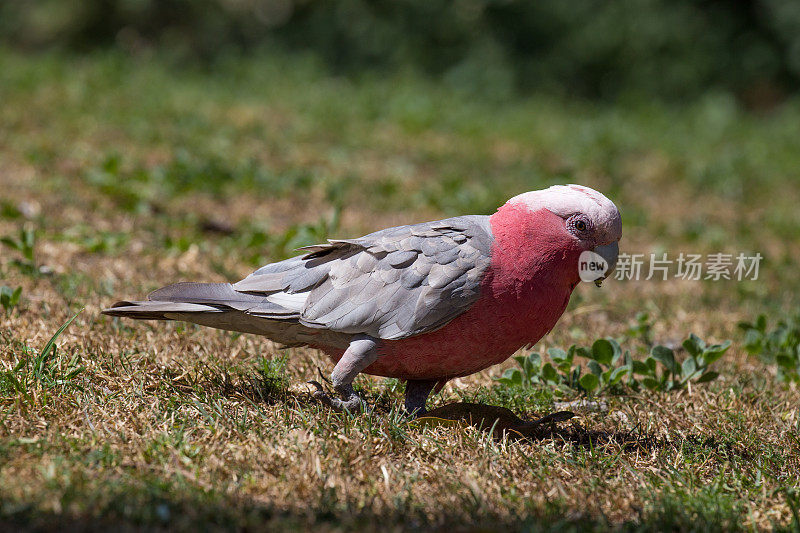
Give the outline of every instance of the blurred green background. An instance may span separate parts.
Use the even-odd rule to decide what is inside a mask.
[[[629,0],[615,1],[585,0],[372,0],[19,0],[0,3],[0,41],[19,49],[36,50],[52,47],[82,51],[116,47],[136,56],[164,50],[179,64],[211,65],[220,58],[260,50],[301,50],[313,53],[332,71],[356,75],[405,68],[415,69],[467,92],[503,99],[515,94],[544,91],[591,98],[657,98],[669,100],[694,98],[711,88],[735,93],[748,107],[771,107],[800,86],[800,4],[792,0]]]

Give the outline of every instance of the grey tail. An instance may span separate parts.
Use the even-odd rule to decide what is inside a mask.
[[[280,307],[266,301],[264,296],[242,293],[235,290],[227,283],[201,283],[181,282],[161,288],[151,293],[146,301],[119,301],[101,312],[105,315],[147,320],[175,320],[175,313],[219,313],[227,311],[245,311],[266,304],[270,307]]]
[[[144,320],[174,320],[166,314],[176,313],[221,312],[219,308],[203,305],[189,303],[173,302],[145,301],[120,301],[115,303],[111,307],[100,311],[105,315],[130,318]]]

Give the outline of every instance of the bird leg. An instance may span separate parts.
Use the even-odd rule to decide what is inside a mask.
[[[413,418],[423,416],[427,413],[426,404],[427,399],[434,387],[437,392],[441,390],[447,380],[431,379],[433,380],[408,380],[406,384],[404,407],[407,413]]]
[[[378,339],[365,335],[356,335],[345,352],[334,368],[331,374],[331,382],[335,391],[339,394],[341,398],[334,398],[327,394],[319,383],[314,380],[307,382],[318,389],[312,393],[313,397],[328,406],[337,411],[357,412],[363,409],[366,410],[367,406],[353,388],[352,383],[356,376],[376,360],[378,356],[377,349]]]

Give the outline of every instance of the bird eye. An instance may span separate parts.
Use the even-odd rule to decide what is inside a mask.
[[[587,225],[585,221],[581,220],[577,220],[574,227],[579,231],[584,232],[582,231],[586,231],[587,227]]]

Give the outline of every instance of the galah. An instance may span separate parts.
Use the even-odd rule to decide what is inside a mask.
[[[491,215],[469,215],[381,230],[359,238],[336,240],[299,249],[303,254],[264,266],[237,283],[176,283],[154,291],[146,301],[120,301],[102,312],[107,315],[140,319],[178,320],[221,329],[262,335],[285,346],[307,346],[322,350],[336,363],[329,380],[340,397],[329,396],[316,381],[315,397],[335,409],[357,410],[366,406],[351,385],[360,372],[406,380],[405,409],[413,415],[423,415],[429,393],[451,379],[466,376],[502,362],[523,346],[534,344],[555,326],[580,279],[579,262],[591,251],[606,263],[597,283],[615,267],[621,233],[621,215],[613,202],[592,188],[576,185],[560,185],[515,196]]]

